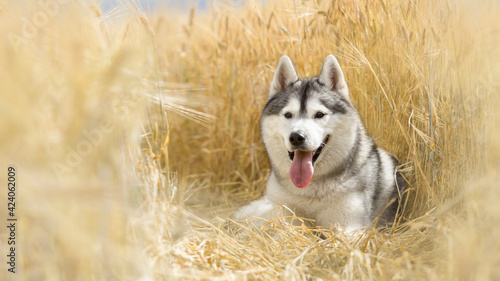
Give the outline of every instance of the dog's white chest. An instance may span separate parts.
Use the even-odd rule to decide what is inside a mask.
[[[363,194],[344,187],[331,182],[318,185],[313,185],[300,190],[295,187],[285,187],[280,184],[275,176],[271,175],[267,188],[267,197],[275,204],[285,205],[289,208],[298,216],[316,220],[317,225],[328,227],[331,225],[339,225],[354,229],[369,224],[367,205]]]

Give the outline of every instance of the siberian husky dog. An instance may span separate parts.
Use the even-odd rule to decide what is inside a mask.
[[[272,169],[267,185],[267,193],[264,197],[245,206],[236,213],[235,218],[240,219],[250,216],[270,219],[272,210],[279,205],[284,205],[299,217],[315,220],[316,225],[324,227],[339,227],[347,232],[370,226],[378,218],[379,223],[392,223],[402,206],[405,187],[405,180],[397,170],[398,162],[396,158],[377,146],[374,141],[367,133],[358,113],[350,99],[347,85],[337,59],[330,54],[325,61],[319,76],[308,79],[299,79],[290,60],[286,55],[281,58],[272,81],[267,103],[261,116],[261,131]]]

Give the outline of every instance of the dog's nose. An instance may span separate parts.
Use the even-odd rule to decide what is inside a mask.
[[[292,132],[289,138],[291,144],[295,146],[303,145],[306,138],[303,133],[299,132]]]

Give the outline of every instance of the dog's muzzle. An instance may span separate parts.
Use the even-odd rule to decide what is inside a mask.
[[[293,146],[301,145],[305,142],[305,138],[302,134],[298,133],[292,133],[290,136],[290,141]],[[326,136],[326,137],[320,145],[316,150],[314,154],[312,159],[313,163],[317,160],[320,154],[325,146],[329,140],[329,135]],[[292,160],[293,162],[294,156],[294,151],[288,151],[289,156],[290,160]]]

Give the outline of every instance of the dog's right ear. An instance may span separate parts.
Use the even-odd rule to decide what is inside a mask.
[[[334,56],[330,54],[327,58],[326,58],[319,76],[319,82],[323,83],[329,90],[336,91],[344,95],[349,100],[349,95],[347,89],[346,84],[343,73],[337,60]]]
[[[268,99],[270,99],[279,92],[283,90],[298,79],[297,75],[290,59],[290,58],[286,56],[282,56],[276,69],[270,89]]]

